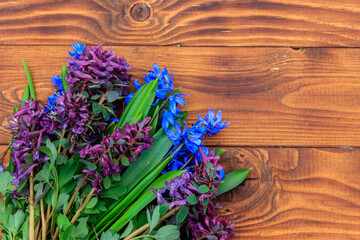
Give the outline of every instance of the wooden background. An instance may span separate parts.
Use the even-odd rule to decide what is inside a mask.
[[[3,150],[11,138],[5,127],[15,104],[19,105],[22,93],[27,83],[21,62],[21,56],[26,59],[36,86],[36,93],[43,100],[53,92],[50,76],[60,74],[60,66],[66,63],[67,53],[72,43],[78,41],[91,45],[104,44],[113,47],[118,56],[124,56],[134,68],[131,72],[135,79],[141,80],[154,61],[171,69],[175,73],[176,86],[182,86],[185,93],[189,94],[186,109],[190,111],[189,122],[194,122],[198,112],[205,114],[210,108],[223,110],[223,118],[231,122],[230,126],[217,136],[207,141],[208,145],[225,147],[228,151],[222,160],[227,170],[243,167],[252,167],[253,171],[243,185],[221,197],[224,208],[220,213],[237,221],[236,239],[287,239],[360,239],[360,15],[360,0],[150,0],[146,1],[96,0],[0,0],[0,145]]]

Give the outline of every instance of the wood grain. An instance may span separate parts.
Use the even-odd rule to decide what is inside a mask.
[[[58,45],[68,44],[79,41],[95,44],[103,43],[110,45],[156,45],[207,46],[274,46],[319,47],[334,46],[359,47],[360,19],[360,2],[356,0],[246,0],[242,1],[232,0],[223,1],[219,0],[152,0],[146,1],[130,0],[126,1],[100,0],[34,0],[28,1],[18,0],[0,2],[0,44]],[[141,1],[147,6],[139,6],[133,7]]]
[[[326,240],[339,240],[360,239],[360,184],[358,180],[360,167],[360,149],[327,149],[265,148],[229,148],[227,153],[222,159],[226,172],[237,168],[252,167],[253,169],[244,183],[232,191],[220,196],[219,201],[225,207],[220,211],[221,215],[226,216],[237,222],[236,229],[237,239],[248,240],[260,239],[265,240],[319,239]]]
[[[183,109],[190,110],[188,123],[195,123],[199,111],[203,117],[209,108],[222,110],[224,119],[231,122],[230,126],[219,134],[207,140],[207,144],[229,146],[306,146],[310,147],[343,146],[359,146],[360,126],[360,49],[304,48],[297,50],[289,48],[212,48],[148,47],[114,47],[114,51],[120,56],[125,56],[134,69],[130,71],[136,79],[142,80],[147,70],[151,68],[153,62],[158,62],[161,67],[166,66],[175,73],[175,85],[183,88],[183,92],[191,95],[187,99],[187,105]],[[60,74],[61,65],[66,63],[68,47],[60,46],[1,46],[0,51],[3,56],[0,60],[0,113],[2,125],[0,129],[0,144],[7,144],[11,136],[4,127],[12,113],[13,105],[18,103],[27,82],[21,61],[22,55],[26,59],[34,80],[38,97],[43,100],[52,93],[51,75]]]

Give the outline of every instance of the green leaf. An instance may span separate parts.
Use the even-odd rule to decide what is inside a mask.
[[[226,151],[225,149],[215,149],[215,156],[219,156],[223,155]]]
[[[115,203],[114,207],[109,206],[107,214],[102,217],[96,225],[95,228],[97,230],[105,224],[108,226],[132,203],[137,199],[140,194],[144,192],[145,188],[154,181],[154,180],[168,164],[172,160],[173,156],[172,154],[162,162],[151,172],[142,179],[139,184],[137,184],[135,188],[127,194],[124,199],[120,200]],[[124,189],[119,185],[103,191],[102,197],[107,196],[109,194],[115,194],[118,192],[116,188]],[[126,194],[126,187],[124,192],[122,192],[121,195],[119,193],[117,194],[121,196]]]
[[[80,161],[74,161],[73,159],[69,159],[66,164],[62,166],[58,166],[59,178],[59,182],[60,192],[62,192],[67,183],[69,183],[78,172],[80,172],[81,168],[79,162]]]
[[[25,220],[25,213],[20,210],[18,210],[14,215],[14,225],[12,227],[12,231],[14,234],[15,236],[18,233]]]
[[[75,232],[75,227],[74,225],[70,225],[65,231],[63,235],[63,239],[62,237],[63,240],[68,240],[73,239],[73,236]]]
[[[57,211],[63,207],[67,202],[69,198],[69,195],[65,193],[64,194],[63,192],[59,194],[58,199],[56,205],[56,209]]]
[[[104,189],[102,194],[101,195],[102,198],[110,198],[116,200],[123,196],[127,193],[127,189],[116,185],[117,186],[112,186],[112,187],[108,189]],[[110,212],[110,209],[109,210]]]
[[[96,100],[100,98],[101,98],[102,95],[95,95],[91,96],[91,98],[92,100]]]
[[[57,224],[60,228],[61,229],[64,231],[68,228],[71,224],[69,220],[66,216],[60,214],[57,219]]]
[[[184,171],[175,170],[167,173],[163,175],[158,178],[145,189],[141,195],[127,210],[115,223],[113,223],[109,229],[117,231],[121,230],[126,224],[144,208],[157,197],[155,195],[152,190],[153,187],[156,191],[166,186],[164,182],[169,181],[174,178],[182,175]],[[105,229],[101,229],[102,232]]]
[[[7,187],[8,185],[14,178],[8,171],[2,171],[4,172],[0,173],[0,191],[3,196],[7,195],[6,194]]]
[[[36,181],[40,181],[49,182],[52,177],[50,167],[50,163],[46,163],[40,171],[40,172],[37,173],[34,179]]]
[[[156,239],[159,240],[176,240],[180,237],[180,233],[177,227],[178,226],[172,225],[166,225],[162,227],[157,231],[157,232],[155,236]]]
[[[106,97],[108,102],[112,102],[116,101],[119,97],[120,96],[118,92],[116,91],[111,91],[107,93]]]
[[[68,140],[65,138],[61,138],[63,139],[60,139],[61,146],[65,149],[69,149],[70,148],[70,144]]]
[[[125,166],[129,166],[130,163],[128,158],[125,156],[124,155],[121,159],[121,164]]]
[[[39,145],[38,150],[44,153],[49,156],[50,159],[54,159],[54,157],[52,153],[51,149],[45,146],[40,146]]]
[[[69,75],[67,69],[65,65],[62,66],[61,76],[62,84],[65,92],[67,92],[69,87],[66,81],[66,80],[65,76],[68,75]]]
[[[36,100],[35,92],[34,87],[32,80],[31,75],[24,59],[22,58],[23,63],[26,75],[28,80],[28,84],[31,98],[35,100]]]
[[[161,204],[160,207],[160,217],[164,216],[168,211],[169,207],[169,203],[163,203],[165,204]]]
[[[189,210],[189,207],[187,206],[185,206],[181,208],[177,214],[176,218],[177,222],[177,224],[181,224],[186,218],[188,214]]]
[[[151,82],[147,84],[146,84],[137,91],[125,109],[122,115],[118,124],[117,123],[117,128],[119,127],[123,128],[128,121],[134,116],[138,116],[142,112],[144,117],[147,117],[147,115],[150,109],[151,105],[154,101],[155,97],[155,90],[158,86],[158,80],[155,80]]]
[[[97,197],[93,197],[88,203],[86,206],[86,209],[90,209],[94,208],[98,201],[98,198]]]
[[[198,187],[198,190],[199,192],[204,194],[209,192],[210,189],[205,185],[202,185]]]
[[[133,231],[134,227],[134,225],[132,221],[130,221],[128,225],[124,231],[121,235],[120,238],[125,238]]]
[[[57,156],[56,163],[58,165],[62,165],[67,163],[68,159],[68,157],[60,154]]]
[[[109,120],[111,115],[110,114],[109,109],[105,108],[102,108],[101,111],[103,116],[105,120]]]
[[[154,210],[153,213],[151,220],[149,223],[150,229],[149,228],[149,233],[151,233],[151,231],[155,228],[159,221],[160,217],[160,207],[161,206],[157,205]]]
[[[111,180],[108,174],[104,179],[103,181],[104,187],[105,189],[109,189],[111,185]]]
[[[90,161],[81,159],[80,162],[86,165],[89,170],[91,171],[95,171],[97,168],[97,166],[91,162]]]
[[[119,236],[116,232],[109,230],[106,231],[101,234],[101,236],[100,240],[119,240],[120,236],[120,234]]]
[[[197,196],[196,198],[195,194],[192,194],[187,197],[187,202],[188,202],[192,205],[194,205],[198,203],[199,202]]]
[[[88,232],[87,222],[88,218],[82,218],[78,220],[79,222],[79,223],[76,227],[74,235],[75,240],[76,239],[84,239],[84,237],[86,237],[89,231]]]
[[[29,85],[28,83],[24,91],[22,98],[22,102],[29,100],[30,96]]]
[[[251,170],[252,169],[239,169],[232,172],[226,174],[225,179],[219,184],[218,189],[218,193],[214,196],[218,196],[228,191],[229,191],[242,183],[245,179]]]
[[[102,108],[99,103],[95,102],[93,102],[92,107],[93,112],[99,114],[97,113],[101,113],[102,109]]]

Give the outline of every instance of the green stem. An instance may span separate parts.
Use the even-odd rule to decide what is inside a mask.
[[[143,238],[148,237],[155,239],[157,238],[151,235],[141,235],[143,236],[139,236],[131,239],[132,240]]]
[[[35,215],[34,196],[34,174],[33,169],[30,174],[30,178],[29,182],[30,182],[29,198],[30,203],[29,201],[29,240],[35,240]]]
[[[141,237],[135,237],[145,231],[150,227],[149,223],[147,223],[135,231],[123,240],[128,240],[137,239]],[[162,217],[159,220],[157,224],[158,225],[160,224],[169,217],[171,216],[182,208],[183,207],[177,207],[167,213]],[[144,235],[143,235],[144,237],[146,236]]]

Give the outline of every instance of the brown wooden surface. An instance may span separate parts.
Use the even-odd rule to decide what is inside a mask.
[[[194,123],[198,111],[203,115],[209,108],[222,109],[224,119],[231,122],[230,126],[217,136],[207,140],[208,145],[224,147],[229,151],[222,157],[226,171],[244,167],[254,168],[245,184],[219,198],[225,208],[219,212],[237,222],[237,239],[261,240],[316,239],[327,240],[360,239],[360,148],[360,111],[360,26],[360,2],[356,0],[189,0],[146,0],[142,1],[98,0],[59,1],[55,0],[4,0],[0,5],[0,150],[4,150],[11,136],[4,128],[15,104],[19,104],[26,80],[21,61],[22,56],[26,59],[34,80],[39,98],[44,101],[53,90],[50,80],[52,75],[60,74],[61,65],[66,64],[67,52],[73,42],[80,41],[89,44],[104,44],[113,46],[118,56],[124,56],[134,68],[131,72],[135,79],[141,80],[154,61],[162,67],[166,66],[174,72],[176,86],[183,87],[184,92],[190,94],[184,109],[189,110],[189,122]]]
[[[113,47],[114,51],[121,56],[125,56],[134,68],[131,72],[135,79],[142,80],[154,61],[163,66],[167,66],[175,73],[175,85],[183,87],[183,92],[188,93],[186,109],[190,111],[189,122],[195,123],[199,111],[203,116],[209,108],[222,109],[224,118],[232,123],[222,133],[209,140],[208,144],[228,146],[359,146],[360,124],[360,49],[350,49],[308,48],[296,50],[288,48],[210,48],[152,47]],[[27,83],[20,57],[24,56],[31,71],[39,99],[45,100],[52,92],[51,75],[60,74],[61,65],[66,63],[68,46],[0,46],[0,50],[4,55],[0,60],[0,75],[2,79],[0,83],[0,113],[2,125],[0,129],[0,144],[6,144],[11,138],[4,126],[12,113],[14,104],[18,102]]]
[[[360,2],[356,0],[205,0],[152,0],[146,1],[130,0],[126,1],[100,0],[10,0],[0,2],[0,25],[1,35],[0,44],[36,44],[47,45],[70,44],[78,40],[93,44],[101,43],[112,45],[169,45],[196,46],[296,46],[300,47],[329,46],[345,46],[356,47],[360,46],[359,34],[360,30]],[[147,4],[135,6],[139,2],[147,2]]]

